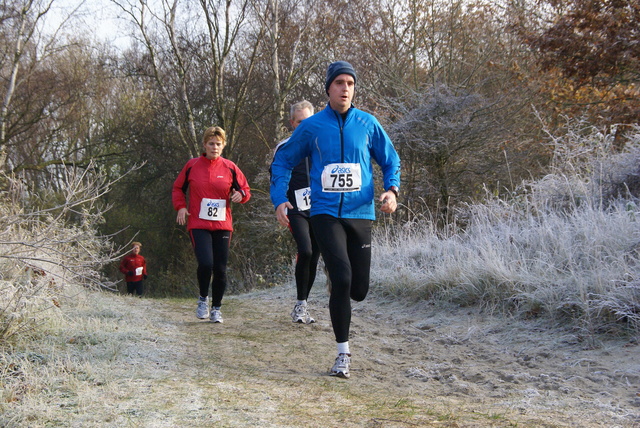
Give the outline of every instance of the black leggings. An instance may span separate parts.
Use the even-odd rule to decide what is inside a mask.
[[[288,216],[289,220],[289,227],[297,246],[297,254],[295,270],[295,276],[298,300],[307,300],[311,289],[316,277],[316,272],[320,254],[319,248],[309,221],[309,217],[294,214]]]
[[[143,294],[144,289],[143,284],[143,280],[139,280],[141,281],[127,282],[127,293],[133,295],[135,291],[136,296],[142,296]]]
[[[361,301],[365,299],[369,289],[369,285],[371,258],[371,231],[372,221],[365,219],[342,219],[327,215],[317,215],[311,217],[311,223],[330,277],[332,288],[329,304],[330,314],[336,341],[340,343],[348,341],[351,318],[351,306],[350,299]]]
[[[201,297],[207,297],[210,283],[212,290],[212,307],[217,307],[221,306],[221,302],[227,285],[226,273],[231,235],[231,231],[223,230],[212,231],[200,229],[192,229],[190,233],[194,250],[198,264],[197,271],[197,276]],[[213,273],[213,283],[210,282]]]

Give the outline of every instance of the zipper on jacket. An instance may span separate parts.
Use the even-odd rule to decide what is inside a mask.
[[[344,143],[343,132],[344,122],[346,122],[346,114],[343,121],[342,115],[337,113],[333,108],[332,110],[338,122],[339,126],[340,137],[341,153],[341,163],[344,163]],[[338,213],[338,218],[342,218],[342,210],[344,197],[344,193],[342,191],[340,194],[340,199]],[[347,113],[348,115],[348,110]]]

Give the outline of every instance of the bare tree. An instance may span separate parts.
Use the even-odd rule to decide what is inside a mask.
[[[184,59],[184,48],[179,40],[181,28],[177,28],[179,0],[163,0],[159,2],[160,7],[159,11],[152,9],[146,0],[132,1],[111,0],[128,15],[137,28],[139,39],[148,55],[149,75],[153,80],[163,100],[170,110],[179,141],[185,151],[192,156],[198,155],[198,147],[197,134],[191,102],[188,89],[189,69],[189,62]]]
[[[198,135],[203,127],[211,125],[212,119],[227,131],[227,153],[233,153],[238,136],[242,110],[253,73],[262,31],[258,25],[258,36],[252,39],[246,38],[245,27],[249,22],[253,4],[251,0],[199,0],[199,11],[191,3],[178,0],[163,0],[159,2],[159,10],[153,10],[145,0],[136,1],[111,0],[126,12],[136,27],[140,42],[148,55],[149,75],[169,109],[183,149],[193,157],[199,153]],[[214,116],[207,115],[211,110]]]
[[[0,169],[5,169],[8,155],[7,144],[12,135],[9,129],[13,124],[20,121],[20,114],[12,113],[12,105],[16,92],[38,69],[43,60],[54,52],[56,48],[55,40],[57,31],[52,35],[47,35],[42,32],[42,23],[52,6],[54,0],[7,0],[0,5],[0,32],[2,33],[0,55],[0,71],[4,84],[2,88],[3,92],[0,108]]]
[[[69,29],[72,20],[82,4],[70,11],[63,12],[62,21],[55,19],[54,26],[46,23],[50,16],[53,21],[53,1],[5,2],[2,31],[0,60],[2,65],[0,72],[5,83],[3,102],[0,112],[0,147],[2,167],[7,173],[20,173],[24,179],[32,183],[56,189],[61,189],[63,171],[68,165],[87,166],[90,159],[107,156],[94,137],[100,118],[105,118],[104,111],[108,107],[109,91],[106,87],[110,81],[105,75],[109,62],[103,50],[92,46],[78,34],[71,35]]]
[[[240,121],[257,62],[259,47],[265,31],[265,26],[251,15],[252,10],[260,11],[259,3],[255,0],[240,0],[235,3],[230,0],[199,0],[204,15],[209,41],[209,53],[203,58],[210,74],[212,95],[219,124],[227,131],[229,139],[227,145],[228,152],[233,153],[235,145],[240,135]],[[246,27],[253,25],[254,36],[248,37],[250,30]],[[233,75],[233,85],[227,80]]]
[[[257,13],[266,31],[265,46],[270,58],[269,68],[273,78],[273,111],[275,112],[274,129],[275,142],[280,141],[288,131],[282,125],[285,121],[288,103],[300,101],[291,99],[291,95],[297,86],[322,63],[324,48],[322,44],[318,45],[319,40],[326,44],[326,38],[315,38],[315,29],[318,22],[317,11],[318,7],[317,0],[267,0],[265,14]]]

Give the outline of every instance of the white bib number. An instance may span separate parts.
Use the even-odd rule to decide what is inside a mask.
[[[135,275],[138,276],[143,274],[143,267],[137,267],[135,271]]]
[[[214,199],[202,198],[199,216],[200,220],[201,219],[213,221],[226,221],[226,200],[222,199]]]
[[[294,191],[297,206],[299,211],[305,211],[310,209],[311,205],[311,191],[310,187],[299,189]]]
[[[324,192],[352,192],[360,190],[362,184],[360,164],[348,163],[333,163],[325,166],[322,175],[322,184]]]

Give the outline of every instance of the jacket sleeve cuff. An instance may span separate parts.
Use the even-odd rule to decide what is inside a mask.
[[[283,203],[288,202],[288,200],[285,196],[285,198],[274,198],[272,201],[274,206],[274,210]]]

